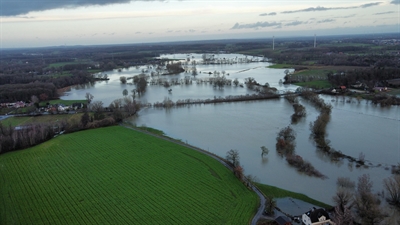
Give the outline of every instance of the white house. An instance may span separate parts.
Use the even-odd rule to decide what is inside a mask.
[[[321,209],[314,209],[303,214],[302,216],[302,220],[303,224],[308,225],[329,225],[327,224],[335,225],[335,223],[331,221],[329,215],[324,209],[320,208]]]

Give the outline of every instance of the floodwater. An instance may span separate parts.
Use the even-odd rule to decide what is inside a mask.
[[[338,177],[348,177],[355,181],[363,174],[370,174],[374,192],[380,192],[382,188],[382,179],[391,176],[390,169],[392,165],[397,165],[400,161],[400,107],[396,106],[382,108],[365,101],[358,102],[349,98],[321,96],[333,106],[330,123],[328,125],[328,138],[331,142],[331,146],[345,154],[358,158],[362,152],[370,167],[359,167],[345,160],[341,162],[334,162],[318,151],[310,138],[310,122],[314,122],[319,113],[315,108],[306,101],[300,99],[300,103],[306,107],[307,117],[291,127],[296,131],[296,153],[309,162],[323,174],[327,176],[327,179],[311,177],[298,172],[276,153],[275,147],[277,132],[290,124],[290,117],[293,112],[292,106],[284,99],[200,105],[193,105],[168,109],[145,108],[140,111],[138,117],[132,119],[132,123],[141,126],[147,126],[162,130],[169,136],[199,147],[223,157],[231,148],[239,151],[241,164],[247,174],[256,176],[259,182],[302,193],[321,201],[332,204],[332,197],[336,191],[336,181]],[[282,91],[297,89],[294,85],[279,85],[279,79],[283,79],[285,69],[268,69],[268,62],[255,62],[253,63],[214,65],[197,65],[197,70],[202,72],[195,79],[205,79],[210,75],[205,72],[226,71],[228,79],[238,78],[242,84],[247,77],[254,77],[261,85],[266,82]],[[150,85],[145,94],[140,97],[140,101],[152,103],[169,98],[174,101],[181,99],[204,99],[222,96],[250,94],[255,93],[245,88],[230,86],[219,89],[207,84],[174,85],[170,94],[165,87]],[[83,99],[86,92],[93,94],[94,100],[102,100],[106,106],[114,99],[123,97],[122,92],[125,88],[130,91],[135,85],[120,85],[119,76],[132,76],[140,73],[141,69],[131,68],[120,72],[114,71],[106,72],[111,80],[97,83],[93,86],[82,89],[73,89],[62,99]],[[270,150],[267,156],[261,158],[261,145],[266,147]],[[192,54],[191,59],[201,59],[201,55]],[[175,55],[177,60],[188,56],[186,55]],[[180,79],[189,74],[173,75]],[[243,57],[243,55],[225,56],[223,57]]]

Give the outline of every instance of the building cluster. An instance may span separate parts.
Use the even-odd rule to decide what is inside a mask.
[[[382,40],[372,40],[372,43],[379,45],[399,45],[400,43],[400,39],[384,39]]]
[[[15,108],[15,109],[27,107],[32,105],[32,103],[26,103],[22,101],[17,101],[17,102],[1,103],[0,104],[1,108]]]
[[[84,107],[84,103],[74,103],[68,106],[63,104],[48,104],[44,107],[37,108],[39,112],[49,112],[51,113],[56,112],[60,112],[75,111]],[[33,104],[32,102],[28,103],[22,101],[18,101],[16,102],[0,103],[0,108],[18,109],[32,106]]]
[[[295,218],[291,219],[285,216],[280,216],[275,219],[276,224],[281,225],[287,225],[298,224],[300,223],[306,225],[336,225],[331,219],[331,218],[328,212],[321,208],[319,209],[314,208],[311,210],[306,212],[300,216],[296,216]]]

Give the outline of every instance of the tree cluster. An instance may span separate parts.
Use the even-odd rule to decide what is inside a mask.
[[[294,110],[294,112],[291,117],[292,124],[296,124],[300,119],[306,116],[306,110],[304,106],[300,104],[298,100],[296,95],[289,93],[287,94],[289,95],[285,95],[285,99],[289,101],[292,105]]]
[[[300,156],[295,153],[295,140],[296,138],[294,130],[289,126],[280,130],[276,139],[277,141],[276,145],[276,149],[281,156],[286,158],[286,160],[290,165],[294,167],[300,172],[302,172],[308,175],[317,177],[321,178],[325,178],[325,176],[312,166],[309,162],[305,160]]]
[[[9,126],[5,126],[0,123],[0,153],[4,153],[34,146],[50,139],[55,135],[55,131],[59,129],[64,129],[59,127],[64,125],[60,124],[55,125],[47,124],[33,124],[24,126],[17,129],[13,127]]]
[[[343,74],[338,74],[328,73],[328,78],[329,82],[336,86],[341,85],[345,86],[350,87],[358,82],[366,84],[369,88],[368,90],[376,86],[391,86],[387,81],[393,79],[400,78],[400,68],[380,67],[375,67],[373,68],[369,68],[350,70]]]
[[[33,82],[35,83],[21,84],[10,84],[0,85],[0,96],[1,102],[7,102],[24,101],[28,102],[31,100],[31,96],[47,96],[47,98],[54,98],[58,97],[57,90],[56,86],[52,83]]]
[[[380,224],[384,220],[386,216],[380,204],[381,203],[379,197],[375,194],[372,193],[372,188],[373,184],[370,179],[369,175],[364,174],[358,178],[357,189],[353,188],[355,187],[354,183],[347,179],[342,178],[338,178],[338,190],[335,196],[333,196],[333,200],[336,204],[335,209],[335,215],[333,219],[336,224],[360,224],[373,225]],[[347,185],[340,185],[345,184]]]
[[[294,153],[295,145],[295,140],[296,138],[294,130],[289,126],[280,130],[276,139],[277,143],[276,144],[276,148],[277,150],[282,156],[291,155]]]
[[[134,83],[136,87],[136,91],[139,95],[143,94],[146,91],[147,87],[147,81],[148,77],[146,75],[142,74],[138,75],[133,77],[133,83]]]
[[[171,63],[166,65],[166,68],[168,72],[168,74],[176,74],[186,71],[183,68],[181,63],[179,62],[175,62],[177,63]]]
[[[396,174],[391,177],[387,178],[384,179],[384,186],[388,194],[387,199],[387,201],[391,204],[395,206],[400,210],[400,175],[399,175]]]

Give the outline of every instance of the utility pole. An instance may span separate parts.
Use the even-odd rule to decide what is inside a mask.
[[[273,37],[273,51],[274,49],[274,35]]]
[[[314,48],[316,48],[316,34],[314,34]]]

